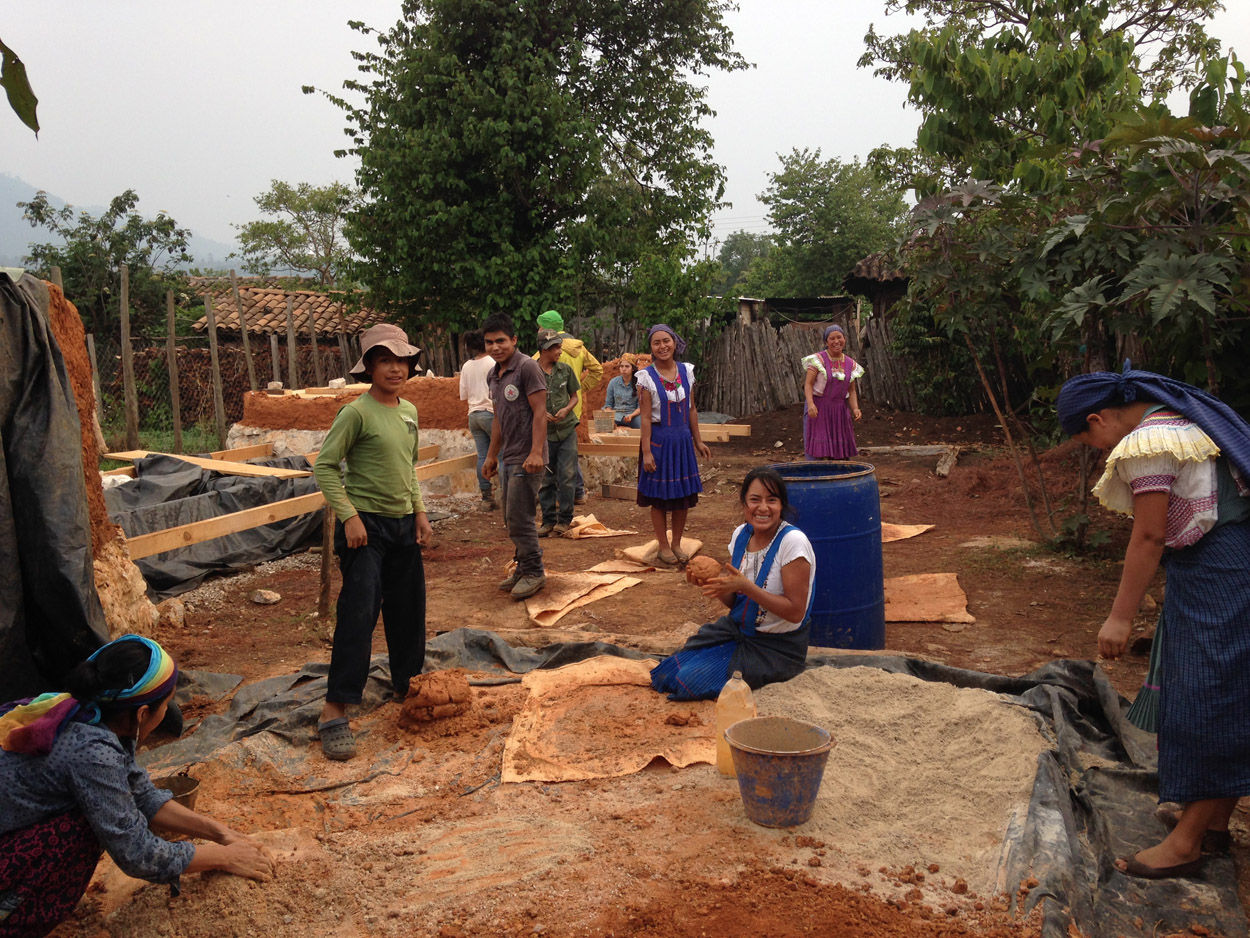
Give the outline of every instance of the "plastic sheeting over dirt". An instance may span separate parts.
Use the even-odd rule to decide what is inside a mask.
[[[1002,851],[1009,884],[1037,879],[1037,886],[1020,892],[1029,904],[1042,902],[1045,938],[1067,938],[1071,924],[1092,938],[1156,935],[1202,926],[1211,933],[1234,937],[1247,935],[1231,858],[1209,858],[1200,878],[1153,882],[1126,877],[1112,867],[1113,859],[1158,841],[1164,830],[1153,814],[1156,781],[1153,737],[1136,730],[1122,718],[1124,702],[1090,661],[1060,660],[1019,679],[962,670],[913,659],[867,654],[812,658],[809,667],[872,667],[937,682],[992,691],[1037,714],[1054,746],[1039,756],[1027,817],[1007,830]],[[246,686],[236,693],[228,713],[210,717],[189,737],[146,754],[152,767],[173,768],[210,759],[218,749],[240,740],[247,748],[239,765],[275,767],[287,778],[285,791],[312,791],[349,784],[361,775],[395,774],[406,755],[402,750],[387,751],[374,763],[328,765],[319,759],[315,772],[343,774],[345,779],[316,776],[306,759],[325,689],[326,665],[307,665],[299,672]],[[492,633],[460,628],[430,641],[426,669],[457,667],[506,676],[607,655],[641,660],[644,654],[599,642],[550,645],[540,649],[513,648]],[[363,707],[372,709],[389,697],[384,658],[373,661]],[[202,693],[190,681],[179,694]]]
[[[9,700],[33,694],[59,682],[68,670],[108,640],[108,631],[93,580],[91,532],[82,469],[80,420],[66,367],[48,322],[48,286],[26,273],[15,282],[6,271],[0,274],[0,559],[0,684],[0,699]]]
[[[137,462],[135,479],[104,492],[110,519],[122,527],[127,538],[272,503],[318,491],[313,477],[287,479],[243,477],[212,472],[167,455],[151,455]],[[144,558],[135,561],[155,598],[163,599],[189,590],[210,574],[240,569],[288,555],[320,539],[322,513],[318,511]],[[252,460],[253,464],[298,469],[310,468],[302,456],[265,460]]]

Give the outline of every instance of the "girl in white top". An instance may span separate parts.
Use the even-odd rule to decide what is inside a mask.
[[[730,544],[731,559],[720,575],[704,582],[703,593],[729,606],[729,613],[701,627],[680,651],[661,662],[651,673],[652,686],[676,699],[714,699],[733,671],[741,671],[744,679],[753,688],[795,677],[804,670],[810,629],[807,619],[815,581],[815,555],[809,539],[798,528],[783,519],[790,510],[784,480],[773,468],[759,467],[746,474],[740,494],[744,523],[736,528]]]

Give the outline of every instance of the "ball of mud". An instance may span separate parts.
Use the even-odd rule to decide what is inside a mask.
[[[697,555],[688,562],[686,568],[686,577],[688,582],[701,586],[709,579],[719,576],[722,571],[722,564],[713,558],[702,555]]]

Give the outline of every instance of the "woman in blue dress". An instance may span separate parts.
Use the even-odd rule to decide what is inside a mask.
[[[655,324],[648,333],[652,364],[637,374],[639,404],[642,415],[637,505],[649,508],[659,549],[657,559],[661,564],[672,566],[685,563],[690,557],[680,548],[689,509],[695,506],[702,488],[697,457],[710,458],[711,451],[701,439],[693,393],[695,379],[693,366],[680,360],[686,344],[667,324]],[[671,518],[671,539],[669,531],[669,514]]]

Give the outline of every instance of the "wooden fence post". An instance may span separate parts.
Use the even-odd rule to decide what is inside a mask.
[[[342,365],[341,376],[349,382],[352,380],[348,370],[351,366],[350,354],[348,349],[347,336],[341,328],[337,337]]]
[[[270,332],[269,337],[273,382],[281,382],[281,373],[279,347],[278,338],[275,332]]]
[[[289,388],[293,390],[298,388],[298,358],[293,309],[294,303],[293,297],[288,294],[286,309],[287,335]]]
[[[51,267],[50,274],[50,279],[64,294],[64,290],[61,267],[55,265]]]
[[[253,392],[259,389],[250,347],[249,326],[245,317],[238,287],[237,279],[235,270],[231,269],[229,273],[236,308],[236,312],[239,323],[241,338],[246,364],[250,387]]]
[[[226,434],[224,405],[221,376],[219,366],[215,316],[211,294],[204,295],[209,343],[211,376],[214,396],[214,410],[219,446],[224,449],[226,445]]]
[[[92,333],[86,333],[86,344],[92,371],[92,381],[95,398],[96,421],[102,423],[102,412],[101,389],[94,336]]]
[[[330,615],[330,592],[331,580],[334,524],[335,518],[333,509],[327,504],[323,510],[320,578],[320,587],[318,603],[318,617],[323,626]]]
[[[306,315],[312,356],[314,369],[314,375],[317,387],[325,387],[325,381],[320,356],[318,352],[316,325],[314,319],[311,309]]]
[[[129,290],[128,265],[122,264],[120,268],[120,310],[121,354],[123,370],[123,384],[127,448],[134,450],[140,447],[138,423],[138,407],[131,342],[128,302],[129,302]]]
[[[179,372],[175,333],[175,309],[173,291],[167,289],[166,296],[167,320],[167,366],[169,381],[174,452],[182,454],[182,423],[180,402]]]

